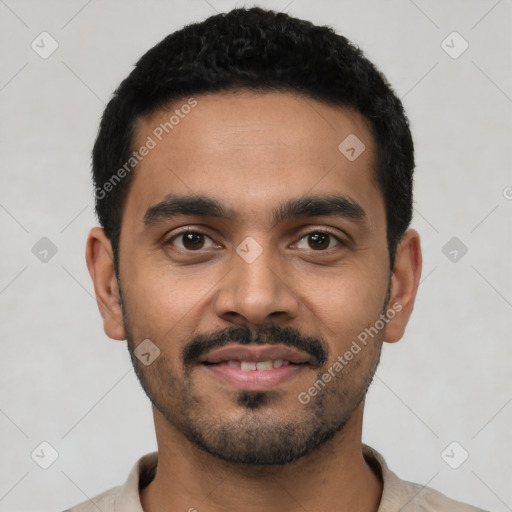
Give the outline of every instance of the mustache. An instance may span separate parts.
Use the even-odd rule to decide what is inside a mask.
[[[251,344],[260,345],[274,345],[281,344],[288,347],[292,347],[304,351],[312,357],[311,365],[315,368],[321,368],[328,360],[328,352],[327,345],[319,338],[308,336],[302,336],[297,329],[286,326],[269,325],[258,329],[254,329],[247,326],[228,327],[212,334],[200,334],[194,337],[181,351],[182,360],[185,367],[198,363],[201,356],[210,351],[234,343],[245,345]]]

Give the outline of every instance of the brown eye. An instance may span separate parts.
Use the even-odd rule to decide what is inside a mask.
[[[309,242],[311,247],[314,249],[324,249],[328,248],[330,240],[330,235],[322,233],[317,233],[309,235],[308,236]]]
[[[332,248],[336,245],[340,245],[341,243],[340,239],[331,233],[319,231],[314,231],[316,232],[311,232],[303,236],[300,240],[298,244],[298,248],[311,249],[317,251],[321,251]],[[301,241],[306,241],[307,247],[300,247]],[[331,245],[334,240],[336,243],[335,245]]]
[[[204,244],[204,240],[202,235],[198,233],[188,233],[182,236],[183,244],[186,249],[193,250],[200,249]]]
[[[193,231],[186,231],[178,234],[171,238],[168,243],[185,250],[192,251],[196,251],[201,249],[205,247],[206,240],[212,240],[208,236],[202,233]],[[177,242],[181,240],[181,243]]]

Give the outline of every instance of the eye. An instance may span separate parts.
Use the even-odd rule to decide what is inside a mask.
[[[215,245],[213,241],[209,236],[204,233],[197,231],[189,230],[185,230],[171,237],[166,243],[173,245],[181,249],[189,251],[197,251],[206,247],[207,249],[206,240],[212,242],[209,247],[214,247]],[[175,241],[181,241],[181,243],[175,243]]]
[[[312,231],[302,236],[302,237],[297,244],[298,249],[311,249],[317,251],[321,251],[325,250],[330,249],[337,245],[343,245],[343,242],[336,236],[328,231]],[[304,240],[309,247],[300,247],[300,243]],[[334,240],[337,244],[331,245],[331,244]]]
[[[196,252],[202,249],[212,248],[217,246],[215,242],[206,234],[200,231],[186,229],[174,235],[166,241],[167,245],[172,245],[185,251]],[[304,234],[296,244],[296,248],[317,251],[323,251],[331,249],[339,245],[344,245],[342,241],[339,237],[327,230],[317,230]]]

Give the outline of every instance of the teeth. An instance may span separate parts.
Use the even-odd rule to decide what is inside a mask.
[[[256,369],[259,370],[269,370],[273,368],[272,362],[270,359],[269,361],[257,362],[256,365]]]
[[[257,362],[247,361],[230,360],[226,362],[229,367],[240,369],[243,371],[266,370],[270,370],[274,368],[278,368],[289,365],[290,363],[289,361],[277,360],[270,360]]]

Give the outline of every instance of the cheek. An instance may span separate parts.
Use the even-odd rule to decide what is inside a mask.
[[[312,322],[316,322],[327,340],[331,340],[333,350],[338,352],[344,350],[359,333],[376,321],[382,311],[386,292],[386,283],[374,273],[367,273],[363,276],[354,269],[346,267],[337,273],[311,279],[307,287],[303,288],[306,292],[301,294],[304,303],[313,315]]]
[[[205,314],[205,309],[208,304],[208,298],[215,286],[222,278],[223,274],[215,271],[212,266],[211,271],[194,272],[183,269],[174,269],[168,264],[163,265],[146,263],[138,268],[146,268],[147,271],[134,270],[126,273],[126,277],[123,281],[124,294],[127,298],[126,305],[130,320],[131,327],[134,333],[159,340],[162,344],[175,345],[183,338],[188,338],[197,327],[199,318]]]
[[[171,265],[158,263],[149,261],[134,264],[127,272],[127,278],[131,301],[136,307],[138,316],[148,315],[162,319],[179,317],[184,315],[198,299],[201,294],[201,290],[193,276],[184,276],[182,271],[173,269]]]

